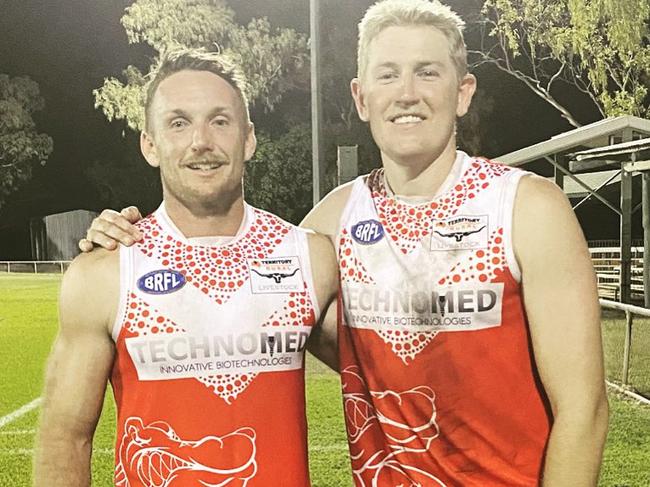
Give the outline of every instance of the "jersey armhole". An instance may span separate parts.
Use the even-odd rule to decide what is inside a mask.
[[[133,249],[120,245],[117,251],[119,252],[119,300],[114,323],[112,329],[112,338],[116,344],[126,315],[126,308],[132,280],[133,258]]]
[[[521,283],[521,271],[514,251],[513,230],[513,223],[517,192],[522,178],[529,176],[528,172],[520,170],[515,170],[508,175],[503,193],[501,205],[502,211],[501,217],[503,226],[504,249],[506,262],[508,268],[513,278],[517,283]]]
[[[316,293],[314,284],[308,240],[308,232],[300,229],[295,229],[296,246],[299,253],[299,259],[302,270],[304,281],[307,288],[306,290],[314,310],[315,322],[318,322],[321,312]]]

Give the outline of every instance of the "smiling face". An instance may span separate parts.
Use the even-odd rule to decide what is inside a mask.
[[[367,54],[367,67],[361,79],[354,79],[351,84],[352,93],[361,119],[369,122],[374,139],[381,151],[384,164],[393,162],[399,165],[428,165],[439,159],[444,154],[452,154],[455,150],[455,119],[467,113],[475,87],[475,78],[469,74],[459,78],[450,54],[449,40],[437,29],[429,26],[410,25],[406,26],[391,26],[384,29],[369,43]]]
[[[160,167],[164,197],[168,204],[180,204],[193,211],[204,213],[224,212],[235,202],[242,199],[242,182],[244,163],[252,157],[256,144],[253,127],[247,119],[244,105],[239,95],[229,83],[216,74],[206,71],[185,70],[173,74],[163,80],[157,88],[150,108],[149,132],[141,135],[141,149],[148,163],[155,167]]]

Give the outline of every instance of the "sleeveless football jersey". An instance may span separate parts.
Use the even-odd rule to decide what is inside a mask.
[[[309,486],[303,362],[305,344],[319,313],[311,273],[306,232],[270,214],[246,205],[244,222],[237,235],[228,243],[207,245],[205,238],[187,240],[170,220],[163,207],[137,224],[145,239],[131,248],[120,247],[121,300],[113,334],[116,345],[116,356],[111,381],[117,406],[117,425],[115,485],[139,487],[220,485],[258,487],[278,486],[297,487]]]
[[[343,215],[337,241],[345,315],[339,319],[339,341],[345,416],[355,484],[360,487],[427,486],[537,486],[550,423],[534,368],[520,286],[520,272],[513,251],[511,228],[516,187],[525,172],[481,159],[473,159],[459,152],[451,172],[433,201],[417,202],[396,199],[387,187],[382,168],[356,180]]]

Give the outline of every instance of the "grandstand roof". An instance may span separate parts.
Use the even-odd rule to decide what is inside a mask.
[[[595,148],[612,145],[611,138],[622,137],[624,132],[632,132],[632,138],[639,137],[650,137],[650,120],[628,115],[614,118],[609,118],[575,129],[554,136],[547,140],[519,150],[494,158],[502,163],[513,166],[519,166],[559,154],[579,151],[586,148]]]

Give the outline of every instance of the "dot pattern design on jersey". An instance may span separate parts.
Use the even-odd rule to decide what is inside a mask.
[[[489,282],[500,276],[503,272],[503,268],[505,265],[505,255],[503,241],[503,228],[499,228],[490,235],[488,242],[488,248],[474,251],[467,259],[459,262],[450,270],[449,274],[438,281],[438,284],[448,286],[463,282]]]
[[[363,264],[356,256],[353,251],[353,242],[347,229],[343,229],[341,237],[339,241],[339,266],[341,279],[349,282],[369,284],[374,282]]]
[[[223,304],[241,288],[248,279],[248,259],[264,259],[271,255],[291,229],[289,225],[273,215],[254,208],[253,221],[245,235],[227,244],[216,246],[205,246],[189,244],[178,239],[163,230],[153,214],[136,224],[146,237],[136,247],[147,256],[158,259],[162,265],[182,273],[186,280],[218,304]]]
[[[161,334],[167,334],[184,333],[186,330],[162,315],[134,294],[130,292],[126,304],[125,317],[123,323],[129,337],[139,336],[143,337]],[[250,384],[256,376],[256,372],[246,374],[224,374],[200,376],[195,378],[207,387],[228,404],[232,403]]]
[[[311,326],[315,321],[315,313],[307,292],[293,292],[288,294],[285,299],[282,308],[274,312],[269,319],[262,324],[263,327],[276,327],[289,325],[294,326]],[[307,288],[305,283],[305,289]]]
[[[125,315],[123,321],[123,327],[133,336],[138,336],[143,337],[162,334],[170,334],[184,332],[185,330],[169,319],[161,315],[155,310],[133,293],[129,293],[126,304]]]
[[[513,169],[503,165],[485,160],[473,161],[460,180],[450,191],[439,196],[431,202],[418,205],[411,205],[400,202],[390,195],[385,186],[384,169],[375,169],[368,177],[367,184],[370,189],[381,223],[394,244],[402,253],[407,254],[421,246],[421,240],[431,234],[434,221],[453,217],[467,200],[475,198],[479,192],[488,188],[491,179],[503,176]],[[439,285],[446,286],[469,281],[489,282],[501,274],[505,265],[505,258],[503,242],[503,229],[499,228],[490,235],[488,248],[471,252],[464,260],[458,262],[450,269],[449,273],[438,281]],[[439,332],[434,331],[418,332],[399,330],[375,330],[377,334],[406,365],[411,361],[430,344]],[[343,229],[339,243],[339,258],[342,281],[358,283],[374,283],[372,277],[355,255],[352,240],[347,229]]]
[[[474,161],[455,185],[449,191],[438,196],[433,201],[417,205],[413,205],[402,202],[391,196],[386,186],[383,168],[372,171],[368,177],[367,183],[372,195],[380,221],[392,242],[402,253],[407,254],[420,247],[424,238],[431,235],[434,220],[443,220],[454,216],[466,201],[473,199],[482,191],[489,187],[491,178],[502,176],[513,169],[503,165],[487,161],[482,162]]]

